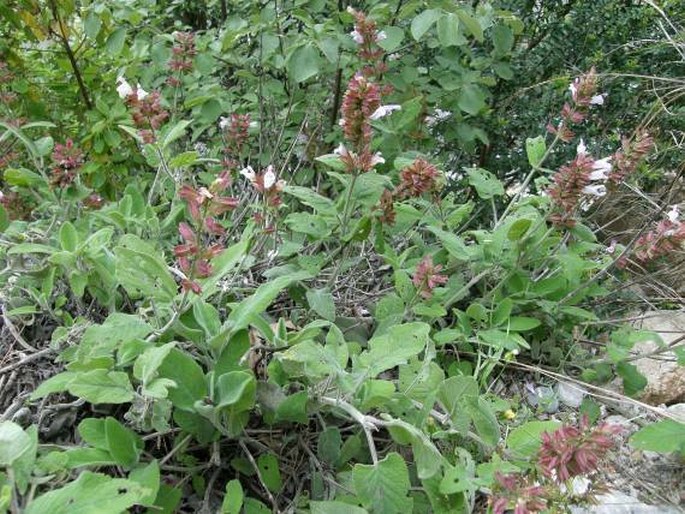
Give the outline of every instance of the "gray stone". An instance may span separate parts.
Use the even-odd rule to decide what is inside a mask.
[[[662,505],[656,506],[648,505],[633,497],[620,492],[615,491],[597,497],[597,505],[583,507],[577,506],[572,506],[571,509],[572,514],[681,514],[682,510],[675,506],[669,505]]]
[[[562,381],[557,384],[557,394],[560,401],[567,406],[573,408],[579,408],[588,391],[581,386],[571,383]]]
[[[678,418],[683,423],[685,423],[685,403],[678,403],[680,404],[675,404],[668,406],[666,410],[671,414]]]
[[[638,359],[634,363],[638,369],[646,378],[648,383],[641,397],[642,400],[653,405],[670,404],[685,401],[685,366],[678,365],[677,360],[673,352],[665,352]],[[640,329],[657,333],[667,346],[685,333],[685,312],[677,311],[648,311],[637,324]],[[649,354],[663,347],[658,341],[648,340],[636,344],[633,349],[634,354]]]

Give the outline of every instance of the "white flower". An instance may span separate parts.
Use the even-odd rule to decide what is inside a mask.
[[[338,147],[334,150],[334,154],[338,155],[342,157],[349,155],[349,152],[343,143],[340,143]]]
[[[589,185],[583,188],[582,192],[586,194],[598,197],[604,197],[607,193],[607,188],[603,185]]]
[[[607,252],[605,253],[611,254],[615,253],[616,249],[617,242],[616,240],[612,240],[610,246],[607,247],[605,251]]]
[[[138,82],[137,87],[136,94],[138,99],[141,100],[148,96],[148,92],[144,91]]]
[[[581,138],[579,143],[577,146],[577,155],[584,155],[587,153],[587,149],[585,144],[582,138]]]
[[[248,167],[243,168],[239,173],[246,178],[252,182],[256,181],[255,180],[256,175],[252,167],[250,166],[246,166]]]
[[[594,171],[605,175],[611,171],[612,167],[610,162],[611,156],[605,158],[594,161],[592,167]],[[599,179],[593,179],[591,175],[591,180],[601,180]],[[595,175],[595,173],[592,174]]]
[[[386,116],[397,110],[401,110],[401,106],[397,104],[391,104],[379,107],[371,114],[370,119],[372,120],[376,120]]]
[[[269,165],[265,173],[264,174],[263,179],[264,189],[267,190],[271,188],[276,182],[276,176],[272,165]]]
[[[375,38],[376,42],[379,42],[384,40],[387,39],[387,34],[384,32],[386,31],[378,31]]]
[[[220,119],[219,124],[220,129],[222,130],[226,130],[230,125],[230,119],[227,117],[223,117],[223,115]]]
[[[573,99],[575,100],[577,92],[577,86],[579,82],[580,81],[576,78],[569,86],[569,89],[571,93]]]
[[[363,42],[363,36],[356,30],[355,30],[351,32],[350,31],[350,35],[354,41],[358,44],[362,44]]]
[[[598,94],[600,95],[595,95],[591,97],[590,104],[593,105],[603,105],[606,94]]]
[[[385,159],[384,159],[379,151],[372,156],[371,161],[371,166],[375,166],[377,164],[381,164],[385,163]]]
[[[672,223],[676,223],[676,224],[680,223],[679,219],[680,215],[680,210],[678,205],[673,205],[667,215],[668,220]]]
[[[119,76],[117,80],[118,88],[117,86],[116,90],[122,100],[127,97],[134,91],[130,85],[123,76]]]

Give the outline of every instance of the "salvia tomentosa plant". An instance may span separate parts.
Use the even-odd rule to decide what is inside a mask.
[[[573,495],[573,480],[599,471],[613,444],[614,428],[599,424],[528,420],[512,399],[497,397],[491,385],[514,366],[583,364],[587,381],[621,377],[627,395],[637,395],[645,383],[631,362],[630,345],[653,336],[624,327],[610,332],[591,324],[604,314],[591,306],[609,293],[620,268],[655,261],[683,242],[677,208],[634,240],[604,246],[584,216],[604,197],[616,193],[649,158],[653,137],[641,130],[607,158],[604,142],[580,139],[575,133],[598,119],[607,97],[593,68],[570,83],[567,100],[544,134],[526,140],[527,171],[514,189],[506,188],[494,172],[472,165],[473,147],[496,135],[483,131],[493,88],[514,75],[508,61],[522,29],[516,17],[489,4],[379,3],[366,10],[332,2],[288,2],[265,6],[214,2],[204,17],[189,7],[183,15],[188,27],[164,24],[176,4],[156,18],[148,13],[162,8],[136,2],[50,3],[42,12],[21,1],[23,26],[1,8],[3,25],[32,34],[31,44],[1,53],[3,179],[1,203],[2,314],[24,356],[0,369],[2,375],[22,367],[37,383],[0,424],[0,511],[35,513],[88,512],[265,512],[360,513],[508,511],[537,512],[591,499],[598,487]],[[26,61],[44,46],[63,55],[75,82],[56,96],[54,111],[38,99],[52,85],[27,79],[45,73],[49,60]],[[436,130],[453,123],[455,143],[470,157],[461,161],[438,151]],[[579,333],[609,339],[606,359],[577,343]],[[74,412],[68,423],[59,425],[61,411]],[[24,405],[30,417],[12,416]]]

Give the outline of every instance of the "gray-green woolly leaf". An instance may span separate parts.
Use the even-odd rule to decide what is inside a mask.
[[[5,467],[11,467],[15,461],[19,459],[26,452],[31,448],[31,438],[20,426],[13,422],[9,421],[5,421],[0,424],[0,466]]]
[[[502,183],[490,172],[481,168],[471,168],[466,170],[469,178],[469,184],[473,186],[478,194],[479,197],[483,199],[489,199],[498,196],[503,195],[505,191]]]
[[[298,83],[306,80],[318,74],[322,65],[322,61],[319,50],[313,45],[309,43],[295,49],[290,56],[287,63],[288,74],[292,80]]]
[[[542,136],[538,136],[534,138],[526,138],[526,151],[529,163],[532,167],[536,167],[540,165],[545,154],[546,150],[546,145],[545,140]]]
[[[404,38],[404,31],[401,27],[393,26],[389,26],[382,29],[386,36],[386,38],[378,42],[378,45],[382,48],[387,52],[392,52],[399,47],[402,42]]]
[[[395,452],[389,454],[375,465],[368,465],[356,464],[351,472],[357,497],[361,500],[363,506],[375,514],[390,514],[407,513],[413,511],[413,501],[408,495],[410,484],[408,470],[404,458]]]
[[[243,505],[244,493],[240,481],[236,479],[227,482],[225,489],[225,493],[221,509],[221,514],[240,514]]]
[[[115,479],[105,475],[85,471],[74,481],[61,488],[53,490],[34,499],[25,510],[25,514],[109,514],[123,512],[144,500],[149,494],[150,490],[136,482],[125,479]]]
[[[474,116],[480,113],[486,106],[486,96],[483,89],[474,84],[467,84],[462,89],[458,98],[458,107],[465,112]]]
[[[284,192],[296,197],[301,202],[322,214],[335,215],[336,211],[334,204],[332,200],[321,195],[309,188],[305,187],[288,185],[284,188]]]
[[[157,375],[157,370],[167,356],[175,346],[176,342],[171,342],[158,347],[149,348],[137,358],[133,368],[133,376],[146,385]]]
[[[282,276],[260,285],[252,295],[241,302],[231,311],[224,329],[228,328],[233,333],[249,326],[251,317],[261,314],[283,290],[294,282],[311,278],[311,274],[305,271],[301,271],[287,276]]]
[[[175,348],[168,354],[158,369],[159,377],[172,380],[177,386],[169,390],[168,397],[175,407],[187,411],[194,412],[193,406],[195,402],[204,398],[207,394],[207,388],[203,371],[199,364],[190,355]]]
[[[423,36],[436,22],[442,15],[441,11],[437,9],[429,9],[422,12],[413,19],[411,25],[411,31],[413,38],[418,42]]]
[[[82,398],[93,404],[104,403],[120,404],[132,401],[134,396],[134,392],[127,373],[115,371],[109,371],[105,369],[96,369],[87,372],[77,373],[73,380],[70,381],[67,388],[72,395]]]
[[[437,237],[450,255],[455,258],[462,261],[466,261],[470,259],[470,254],[463,240],[458,236],[452,233],[445,231],[433,226],[428,226],[427,229]]]
[[[664,453],[679,452],[685,456],[685,424],[671,419],[667,419],[645,426],[631,436],[629,441],[631,446],[639,449]]]
[[[311,289],[307,291],[306,296],[309,305],[318,315],[327,320],[333,322],[336,316],[336,311],[334,298],[330,291],[324,288],[325,289]]]

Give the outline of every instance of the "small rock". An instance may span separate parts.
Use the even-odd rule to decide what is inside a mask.
[[[583,387],[567,382],[559,382],[557,386],[557,394],[560,401],[569,407],[574,408],[579,408],[587,392]]]
[[[674,404],[669,406],[666,410],[671,414],[681,419],[681,422],[685,423],[685,403]]]
[[[620,492],[614,491],[597,497],[597,505],[583,507],[577,506],[572,506],[571,509],[572,514],[678,514],[682,512],[680,509],[674,506],[664,505],[654,506],[648,505],[633,497]]]
[[[635,427],[635,424],[623,416],[619,415],[612,415],[605,418],[604,422],[611,425],[617,425],[621,427],[626,430],[632,431]]]
[[[641,396],[642,400],[653,405],[678,403],[685,401],[685,367],[678,364],[672,352],[667,352],[636,360],[635,363],[640,373],[644,375],[648,383]],[[666,345],[670,344],[685,332],[685,312],[667,311],[646,312],[641,321],[636,325],[643,330],[656,332]],[[655,341],[649,340],[635,344],[633,351],[640,354],[648,354],[662,347]]]

